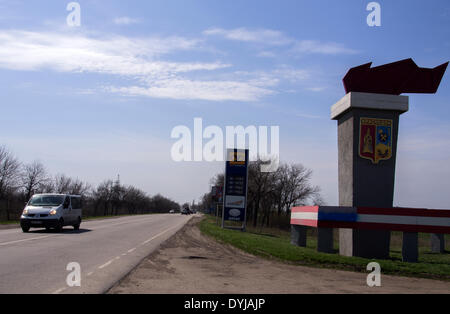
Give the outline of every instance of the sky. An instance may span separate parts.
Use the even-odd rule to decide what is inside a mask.
[[[420,67],[434,67],[450,60],[450,2],[446,0],[424,1],[378,1],[381,9],[381,27],[368,27],[367,0],[325,1],[282,0],[278,1],[255,0],[237,1],[226,0],[78,1],[81,9],[79,28],[67,25],[67,6],[70,1],[0,0],[0,145],[5,145],[23,162],[41,161],[52,174],[63,173],[89,182],[95,186],[105,179],[115,179],[119,173],[123,184],[132,184],[152,195],[160,193],[180,202],[196,200],[210,189],[210,178],[224,169],[224,162],[175,162],[171,157],[171,148],[177,140],[170,137],[172,130],[179,125],[193,129],[194,118],[202,118],[204,127],[215,125],[225,130],[225,126],[280,126],[280,158],[282,162],[299,163],[313,170],[312,182],[320,187],[327,205],[338,205],[337,124],[330,117],[330,107],[345,95],[342,80],[349,68],[369,62],[379,65],[411,57]],[[450,107],[450,80],[447,72],[436,95],[410,94],[410,110],[401,116],[394,201],[394,206],[438,208],[450,208]]]

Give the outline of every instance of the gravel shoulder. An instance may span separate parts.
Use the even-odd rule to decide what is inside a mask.
[[[165,243],[111,289],[108,293],[117,294],[169,294],[173,293],[204,294],[220,294],[224,293],[237,294],[267,294],[330,293],[450,293],[450,283],[442,281],[415,278],[381,275],[381,287],[375,287],[371,288],[366,285],[367,274],[329,269],[323,269],[292,265],[273,260],[265,259],[248,254],[231,246],[219,243],[203,235],[198,228],[197,224],[201,218],[194,218],[176,234]]]

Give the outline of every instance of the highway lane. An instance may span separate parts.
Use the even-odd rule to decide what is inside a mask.
[[[179,230],[191,217],[178,214],[161,214],[157,215],[134,216],[83,222],[79,231],[75,231],[72,227],[65,227],[62,233],[37,229],[31,229],[30,233],[23,233],[21,229],[0,230],[0,293],[103,293],[132,269],[144,258],[157,248],[163,242]],[[65,281],[71,271],[66,269],[67,265],[74,262],[81,266],[81,287],[69,287]]]

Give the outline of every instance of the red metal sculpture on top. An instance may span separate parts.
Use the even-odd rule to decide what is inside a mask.
[[[411,58],[380,66],[371,68],[372,62],[350,69],[343,80],[346,93],[353,92],[361,92],[399,95],[403,93],[436,93],[449,62],[443,64],[433,69],[427,68],[419,68]]]

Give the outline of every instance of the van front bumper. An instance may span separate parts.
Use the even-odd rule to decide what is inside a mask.
[[[44,228],[54,228],[58,227],[59,223],[59,219],[37,219],[25,218],[21,218],[20,223],[21,227],[28,227],[33,228],[31,227]]]

